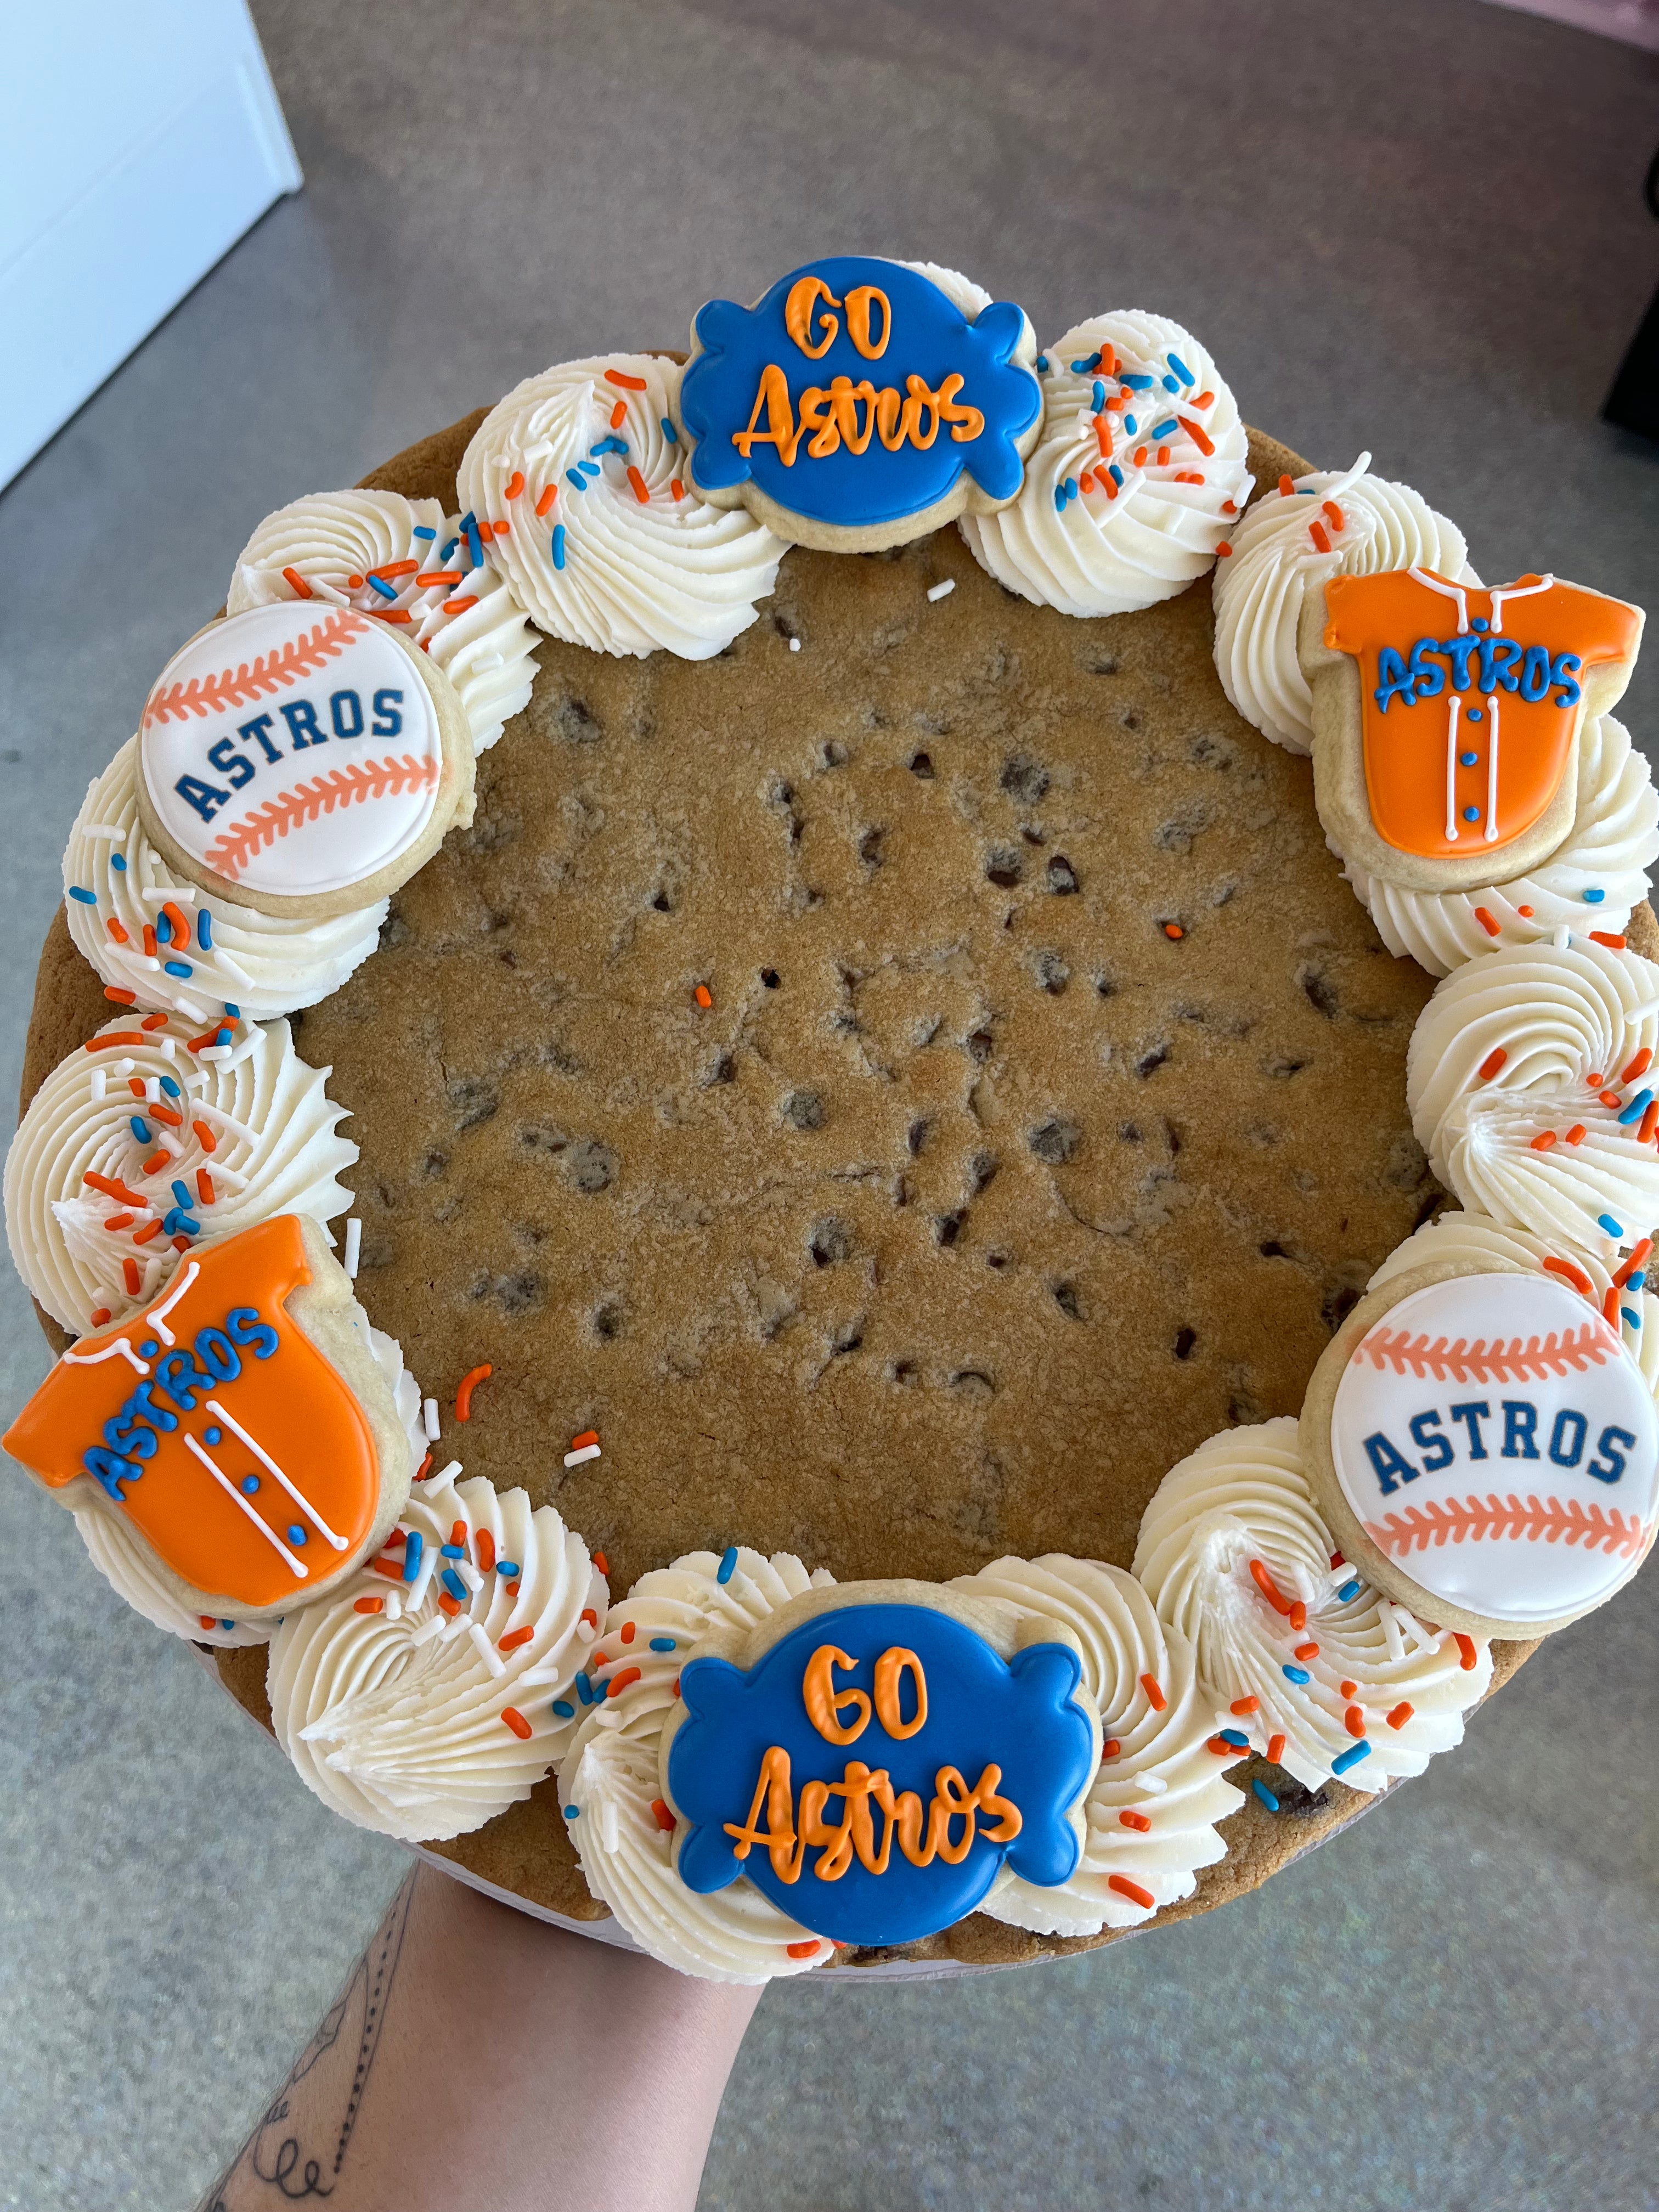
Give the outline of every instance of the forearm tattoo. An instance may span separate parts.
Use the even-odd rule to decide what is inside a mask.
[[[377,2051],[402,1947],[416,1877],[413,1869],[397,1892],[369,1945],[248,2141],[202,2201],[201,2212],[232,2212],[331,2197],[340,2178]]]

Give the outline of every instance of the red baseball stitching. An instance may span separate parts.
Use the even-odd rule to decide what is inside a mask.
[[[336,769],[274,798],[224,833],[204,855],[208,865],[228,880],[234,882],[250,858],[295,828],[337,807],[436,786],[441,771],[439,761],[405,755],[404,758],[359,763]]]
[[[1582,1539],[1585,1551],[1605,1550],[1630,1559],[1640,1555],[1649,1534],[1638,1519],[1594,1503],[1587,1509],[1580,1501],[1529,1496],[1524,1504],[1513,1493],[1504,1501],[1494,1494],[1425,1504],[1388,1514],[1381,1522],[1366,1522],[1366,1531],[1378,1548],[1390,1556],[1401,1557],[1414,1550],[1471,1540],[1478,1541],[1515,1536],[1531,1541],[1578,1543]]]
[[[215,676],[193,678],[154,692],[145,707],[142,726],[237,707],[272,694],[318,669],[339,653],[350,638],[368,629],[368,618],[349,609],[336,611],[289,645]]]
[[[1368,1359],[1378,1369],[1462,1382],[1535,1380],[1601,1364],[1620,1351],[1620,1345],[1600,1319],[1592,1319],[1575,1331],[1510,1340],[1449,1340],[1392,1330],[1384,1323],[1368,1334],[1352,1355],[1356,1365]]]

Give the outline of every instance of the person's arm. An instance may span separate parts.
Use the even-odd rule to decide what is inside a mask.
[[[719,2100],[759,1992],[693,1981],[643,1957],[543,1924],[420,1865],[402,1884],[363,1956],[244,2148],[203,2201],[203,2212],[276,2212],[283,2204],[326,2200],[340,2212],[416,2212],[471,2205],[494,2212],[570,2205],[634,2204],[659,2212],[692,2212]]]

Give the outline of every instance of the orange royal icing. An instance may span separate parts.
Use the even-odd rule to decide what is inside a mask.
[[[286,1312],[287,1297],[311,1279],[299,1219],[285,1214],[186,1257],[165,1289],[136,1317],[82,1339],[57,1364],[4,1437],[4,1448],[51,1490],[90,1475],[99,1480],[167,1567],[195,1589],[255,1611],[302,1597],[356,1553],[373,1532],[380,1495],[374,1435],[349,1383]]]
[[[1640,630],[1637,610],[1605,595],[1533,574],[1491,590],[1411,569],[1334,578],[1327,585],[1326,645],[1358,659],[1361,678],[1364,764],[1370,816],[1379,837],[1395,848],[1424,858],[1459,858],[1517,838],[1536,823],[1556,797],[1565,775],[1582,708],[1582,674],[1590,666],[1632,658]]]
[[[854,1856],[872,1875],[886,1873],[896,1832],[903,1856],[916,1867],[927,1867],[937,1857],[953,1866],[967,1858],[982,1813],[988,1839],[998,1844],[1017,1839],[1024,1823],[1017,1806],[998,1794],[1003,1769],[988,1764],[973,1788],[954,1765],[941,1766],[935,1775],[935,1794],[925,1810],[916,1792],[894,1792],[888,1771],[849,1760],[839,1784],[809,1779],[802,1787],[797,1827],[789,1753],[776,1745],[766,1752],[745,1823],[725,1823],[740,1863],[756,1844],[765,1845],[776,1878],[791,1886],[799,1879],[809,1849],[820,1848],[812,1872],[819,1881],[837,1881],[849,1869]],[[845,1801],[842,1820],[832,1824],[823,1818],[830,1801],[836,1796]],[[881,1839],[877,1843],[872,1805],[884,1815]],[[952,1823],[963,1822],[961,1835],[952,1838]]]

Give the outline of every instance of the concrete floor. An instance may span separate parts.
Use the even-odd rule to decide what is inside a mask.
[[[125,738],[154,670],[221,598],[233,555],[258,517],[295,492],[337,484],[557,357],[678,337],[704,296],[748,296],[810,253],[853,244],[952,262],[1029,307],[1042,339],[1101,306],[1154,306],[1201,331],[1254,420],[1330,465],[1365,446],[1461,520],[1487,577],[1538,565],[1659,605],[1659,455],[1599,426],[1595,410],[1659,274],[1659,236],[1640,209],[1659,61],[1582,33],[1464,0],[1194,0],[1173,15],[1070,0],[1036,9],[850,0],[812,12],[777,1],[441,0],[253,0],[309,185],[265,219],[0,501],[0,823],[15,958],[0,972],[0,1090],[15,1079],[36,945],[58,892],[58,850],[86,781]],[[981,2199],[1008,2208],[1446,2207],[1448,2212],[1613,2212],[1659,2203],[1650,2107],[1659,1981],[1658,1570],[1601,1615],[1556,1639],[1448,1759],[1347,1837],[1228,1911],[1091,1957],[1016,1975],[908,1989],[784,1984],[765,1998],[723,2112],[701,2201],[709,2212],[871,2212]],[[68,1520],[15,1476],[0,1480],[0,2206],[157,2212],[193,2201],[314,2021],[400,1874],[400,1853],[331,1819],[185,1654],[120,1607],[84,1564]],[[0,1396],[9,1409],[45,1371],[46,1352],[10,1272],[0,1275]],[[1659,728],[1659,647],[1651,647],[1625,711],[1640,737]]]

